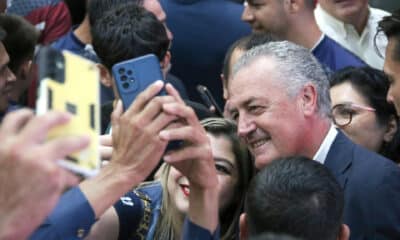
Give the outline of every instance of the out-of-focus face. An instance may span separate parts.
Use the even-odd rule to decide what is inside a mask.
[[[9,57],[7,52],[3,44],[0,41],[0,112],[3,112],[7,110],[8,106],[8,97],[9,93],[12,89],[9,83],[9,82],[13,82],[17,81],[15,76],[11,71],[8,66],[9,61]]]
[[[366,98],[362,95],[348,82],[344,82],[344,83],[334,86],[330,89],[331,101],[332,107],[337,106],[346,106],[348,107],[339,108],[342,110],[334,111],[335,115],[339,118],[343,115],[348,116],[348,114],[352,114],[351,121],[348,125],[341,127],[343,131],[352,141],[373,151],[378,152],[384,140],[384,138],[386,127],[379,124],[375,113],[369,105]],[[344,104],[346,105],[339,105]]]
[[[232,78],[229,84],[229,98],[228,115],[238,124],[238,135],[244,141],[255,158],[255,163],[257,170],[265,166],[278,157],[283,157],[293,155],[304,155],[304,146],[307,142],[308,136],[304,127],[306,121],[301,107],[300,98],[297,96],[292,97],[287,94],[287,91],[276,74],[276,62],[270,58],[262,57],[239,70]]]
[[[250,24],[252,28],[253,32],[270,33],[277,35],[275,36],[281,37],[287,28],[288,24],[286,13],[284,9],[283,1],[279,0],[249,0],[251,1],[246,1],[245,8],[242,14],[242,20]]]
[[[238,180],[238,171],[231,143],[225,136],[216,136],[208,134],[210,141],[218,176],[219,192],[219,201],[220,211],[225,210],[231,203],[234,198],[235,190]],[[167,188],[172,201],[180,213],[187,213],[189,205],[190,186],[187,178],[173,167],[171,167],[168,178]]]
[[[171,31],[169,29],[166,24],[166,21],[167,17],[158,0],[144,0],[143,5],[143,7],[147,10],[151,12],[156,16],[158,20],[164,24],[168,37],[168,38],[171,42],[173,38],[173,35]]]
[[[387,96],[387,101],[393,103],[396,109],[398,115],[400,116],[400,61],[396,61],[393,57],[393,53],[395,52],[396,44],[396,39],[392,37],[391,39],[390,37],[386,50],[386,56],[384,64],[384,71],[388,76],[390,84],[390,87]]]
[[[368,0],[319,0],[318,2],[323,9],[336,18],[344,22],[351,24],[353,24],[353,19],[358,16],[363,12],[368,11]]]
[[[31,83],[31,77],[33,73],[32,70],[32,61],[30,60],[25,60],[19,67],[16,71],[13,71],[16,77],[16,81],[8,82],[7,87],[8,87],[12,88],[10,92],[8,94],[9,99],[15,102],[18,102],[20,98],[25,92],[29,87]]]

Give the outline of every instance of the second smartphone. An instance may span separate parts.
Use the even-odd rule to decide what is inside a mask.
[[[115,81],[116,86],[118,91],[119,97],[122,101],[124,110],[128,108],[137,96],[140,93],[146,89],[151,84],[158,80],[163,80],[163,77],[161,69],[158,58],[153,54],[148,54],[143,56],[120,62],[116,64],[112,67],[112,71]],[[165,91],[163,89],[158,95],[165,95]]]

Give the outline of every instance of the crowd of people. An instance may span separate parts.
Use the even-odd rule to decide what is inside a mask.
[[[56,0],[9,0],[0,2],[4,9],[0,16],[0,182],[0,240],[115,239],[204,239],[345,240],[400,239],[400,126],[400,8],[390,13],[369,6],[367,0],[341,1],[325,0],[88,0],[79,2]],[[41,115],[34,114],[38,76],[34,61],[39,45],[47,45],[58,50],[69,51],[96,63],[100,74],[101,108],[100,159],[103,163],[96,176],[83,179],[58,164],[58,160],[87,147],[90,142],[88,136],[63,136],[48,140],[47,135],[52,129],[67,124],[73,116],[69,113],[52,111]],[[139,94],[130,106],[124,110],[111,69],[116,63],[153,53],[158,59],[164,79],[155,82]],[[203,103],[197,85],[205,85],[216,100]],[[180,141],[179,147],[171,149],[168,143]],[[158,94],[163,89],[166,95]]]

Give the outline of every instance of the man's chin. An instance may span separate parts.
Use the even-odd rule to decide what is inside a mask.
[[[271,163],[274,159],[270,157],[264,156],[256,156],[255,159],[255,165],[256,169],[260,170]]]

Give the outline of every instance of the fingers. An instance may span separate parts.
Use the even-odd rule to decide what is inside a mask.
[[[163,112],[161,112],[154,120],[149,123],[148,128],[151,129],[152,132],[156,134],[173,122],[178,119],[178,117],[174,115],[167,114]]]
[[[184,126],[182,127],[174,128],[162,130],[159,134],[160,138],[165,141],[180,140],[182,140],[187,141],[192,143],[195,142],[199,142],[197,141],[196,141],[198,133],[197,135],[191,126]]]
[[[178,102],[183,103],[184,103],[184,102],[181,97],[179,93],[172,85],[173,84],[167,83],[165,88],[166,88],[167,93],[175,98]]]
[[[103,161],[108,160],[110,160],[113,152],[113,147],[105,146],[100,146],[99,148],[101,160]]]
[[[158,116],[162,110],[164,104],[175,102],[176,102],[176,99],[171,96],[159,96],[161,97],[156,97],[151,100],[140,113],[136,113],[136,114],[140,114],[139,116],[145,121],[147,120],[148,121],[152,120]]]
[[[13,135],[17,133],[34,115],[33,111],[32,111],[28,109],[23,109],[15,111],[14,111],[7,114],[6,115],[2,122],[1,127],[1,132],[7,136]]]
[[[48,159],[55,159],[53,160],[61,159],[70,154],[84,149],[85,148],[89,145],[89,139],[90,138],[81,136],[82,137],[72,136],[68,136],[70,137],[65,137],[53,139],[47,142],[43,145],[41,147],[41,156],[45,156]]]
[[[101,135],[99,139],[100,139],[100,145],[103,146],[112,146],[112,136],[108,134],[104,134],[106,135]]]
[[[111,115],[111,122],[113,134],[119,131],[119,122],[118,120],[122,114],[123,110],[122,100],[118,100],[116,106],[115,106]]]
[[[25,128],[21,131],[21,135],[22,135],[24,139],[27,139],[40,142],[44,141],[49,131],[53,128],[57,126],[63,125],[69,122],[71,118],[71,115],[67,113],[57,112],[49,112],[44,115],[38,116],[33,118],[27,123]]]
[[[164,111],[169,114],[178,116],[181,118],[185,119],[189,125],[200,125],[199,121],[193,109],[189,106],[182,104],[171,102],[173,103],[169,103],[163,104],[163,111]]]
[[[71,187],[77,185],[79,182],[79,178],[75,175],[65,170],[61,169],[61,179],[62,183],[61,186],[64,190],[65,187]]]
[[[140,112],[147,104],[151,99],[159,93],[164,86],[164,83],[160,80],[152,84],[145,90],[139,94],[131,105],[126,111],[129,115],[131,115]]]
[[[100,145],[99,149],[100,153],[100,156],[103,161],[111,159],[112,154],[113,150],[112,141],[112,136],[110,135],[101,135],[100,138]]]

